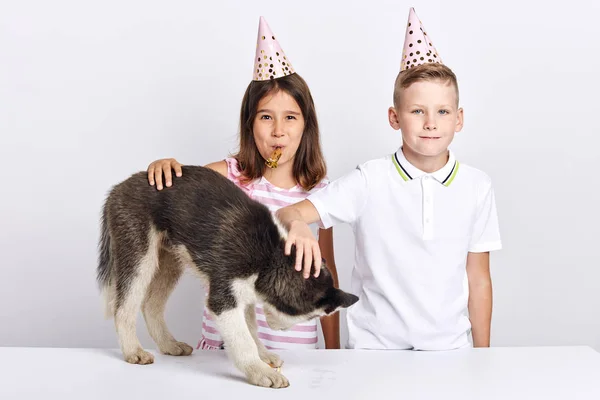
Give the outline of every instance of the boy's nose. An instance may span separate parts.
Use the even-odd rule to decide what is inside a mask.
[[[434,121],[427,121],[425,124],[424,129],[429,131],[438,129]]]

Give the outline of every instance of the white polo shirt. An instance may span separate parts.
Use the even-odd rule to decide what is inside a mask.
[[[327,228],[340,223],[350,223],[353,229],[356,243],[354,268],[352,274],[352,291],[361,299],[348,310],[349,348],[443,350],[469,346],[470,322],[468,316],[468,282],[466,272],[466,260],[468,252],[485,252],[500,249],[501,245],[494,194],[490,178],[481,171],[457,162],[451,151],[448,163],[438,171],[429,174],[419,170],[408,162],[400,149],[395,154],[361,164],[353,171],[308,198],[319,212],[322,224]]]

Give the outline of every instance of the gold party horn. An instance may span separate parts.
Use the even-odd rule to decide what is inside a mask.
[[[281,148],[277,147],[271,155],[266,161],[266,165],[270,168],[277,168],[278,162],[282,154]]]

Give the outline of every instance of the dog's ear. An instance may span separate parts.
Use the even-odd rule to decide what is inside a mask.
[[[337,292],[337,296],[336,296],[339,302],[338,307],[343,308],[347,308],[351,306],[356,303],[359,299],[356,295],[343,291],[339,289],[335,289]]]
[[[326,296],[322,301],[322,305],[326,314],[330,314],[341,308],[345,308],[349,307],[358,301],[359,299],[358,297],[350,293],[349,293],[333,287],[329,289]]]

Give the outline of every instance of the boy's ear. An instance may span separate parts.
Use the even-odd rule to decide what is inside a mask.
[[[457,111],[457,120],[455,128],[455,132],[459,132],[462,130],[464,122],[464,113],[463,108],[459,108]]]
[[[390,126],[395,130],[399,130],[400,129],[400,125],[399,121],[398,114],[395,108],[393,106],[388,109],[388,118]]]

